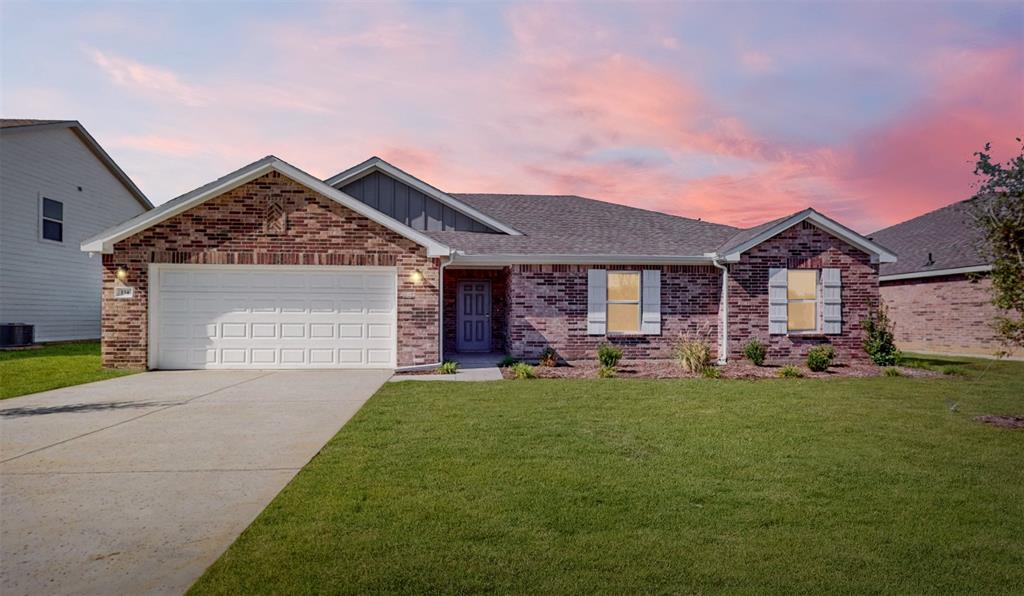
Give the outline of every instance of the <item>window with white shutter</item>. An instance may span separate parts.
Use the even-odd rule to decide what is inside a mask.
[[[837,335],[842,333],[841,274],[839,268],[807,269],[795,269],[773,268],[769,270],[769,334],[795,334],[820,333]]]
[[[841,298],[842,292],[841,273],[839,268],[823,268],[822,273],[823,328],[824,333],[837,335],[842,333],[842,302]]]
[[[601,269],[590,269],[588,273],[588,302],[587,331],[588,335],[638,334],[648,335],[661,334],[660,270],[628,271],[609,271]]]

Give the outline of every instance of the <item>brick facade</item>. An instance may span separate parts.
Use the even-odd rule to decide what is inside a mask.
[[[716,351],[721,272],[710,266],[672,266],[660,267],[581,265],[516,265],[511,267],[508,280],[508,348],[511,355],[520,358],[536,358],[545,347],[552,346],[564,359],[595,357],[597,346],[607,342],[621,347],[626,358],[671,358],[673,348],[682,334],[705,334]],[[623,335],[597,336],[587,335],[587,271],[594,268],[617,270],[661,269],[662,330],[660,335]]]
[[[830,342],[837,350],[837,361],[864,359],[862,322],[879,299],[878,268],[867,254],[808,222],[803,222],[744,253],[738,263],[730,265],[729,300],[729,359],[743,358],[743,345],[752,338],[760,339],[769,346],[768,360],[779,362],[802,360],[813,345]],[[768,300],[768,277],[770,268],[827,268],[840,268],[842,287],[842,335],[769,335]]]
[[[901,350],[937,353],[991,355],[1002,348],[990,323],[999,311],[992,302],[992,287],[989,277],[973,278],[962,274],[956,275],[881,282],[881,296],[894,323],[897,343]]]
[[[148,263],[393,266],[398,268],[398,365],[403,366],[438,362],[438,260],[427,258],[425,248],[274,171],[117,243],[112,254],[103,255],[102,323],[103,331],[102,357],[104,366],[114,368],[143,368],[147,366],[148,335]],[[112,299],[117,267],[125,266],[136,295],[131,299]],[[422,281],[413,280],[413,271],[422,273]]]
[[[504,353],[507,349],[507,282],[509,274],[508,268],[498,269],[458,269],[449,267],[444,270],[444,328],[445,334],[444,349],[446,354],[457,353],[457,299],[459,282],[465,280],[488,280],[491,284],[491,351]]]

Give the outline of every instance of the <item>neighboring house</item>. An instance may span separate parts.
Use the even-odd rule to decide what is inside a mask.
[[[872,239],[896,252],[900,257],[899,263],[882,264],[880,271],[881,295],[895,324],[896,338],[900,349],[918,352],[969,355],[992,355],[1002,348],[991,323],[998,311],[993,302],[991,281],[986,274],[991,268],[991,261],[977,251],[982,234],[973,224],[969,210],[971,201],[961,201],[871,234]]]
[[[811,209],[747,230],[572,196],[448,194],[375,157],[324,182],[270,155],[83,242],[82,250],[103,254],[103,362],[109,367],[222,368],[406,367],[435,364],[456,351],[499,351],[530,359],[549,345],[566,358],[591,357],[603,342],[622,346],[627,357],[669,358],[681,335],[707,333],[721,360],[741,357],[744,343],[755,337],[767,342],[772,360],[802,359],[812,345],[831,342],[844,360],[863,357],[861,321],[878,299],[878,264],[896,261],[888,250]]]
[[[151,203],[78,121],[0,119],[0,323],[22,323],[34,325],[36,342],[100,338],[101,259],[80,252],[81,241],[115,224],[152,208]]]

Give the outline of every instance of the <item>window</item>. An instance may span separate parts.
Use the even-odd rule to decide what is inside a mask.
[[[62,202],[43,197],[41,201],[41,234],[43,239],[59,242],[63,242],[63,206]]]
[[[607,275],[607,333],[639,333],[641,319],[641,276],[639,271],[609,271]]]
[[[817,302],[818,270],[810,270],[790,269],[787,273],[787,315],[789,331],[814,331],[818,329]]]

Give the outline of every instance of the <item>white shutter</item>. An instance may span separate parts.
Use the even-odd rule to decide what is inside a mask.
[[[840,269],[834,268],[823,268],[822,273],[822,282],[824,321],[824,334],[842,334],[841,276]]]
[[[588,274],[588,296],[587,329],[588,335],[605,335],[607,316],[606,312],[607,292],[607,271],[603,269],[589,269]]]
[[[660,270],[643,270],[642,275],[642,306],[641,333],[647,335],[660,335],[661,331]]]
[[[768,289],[769,303],[769,333],[775,335],[788,333],[788,294],[787,290],[788,282],[788,270],[784,268],[770,268]]]

